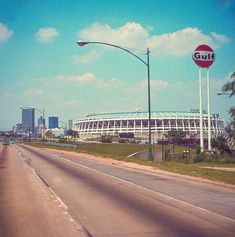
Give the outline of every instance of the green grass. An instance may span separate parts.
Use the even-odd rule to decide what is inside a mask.
[[[206,168],[204,168],[210,166],[223,167],[235,167],[235,164],[225,164],[202,162],[204,163],[186,164],[179,159],[173,161],[165,162],[157,162],[145,160],[135,160],[131,158],[127,158],[127,156],[136,152],[145,150],[149,149],[147,145],[125,144],[102,144],[84,143],[78,145],[79,149],[78,153],[79,152],[83,152],[91,154],[99,155],[104,157],[109,157],[114,159],[121,160],[128,162],[134,162],[139,164],[151,166],[157,168],[168,171],[187,175],[205,178],[211,180],[224,182],[230,184],[235,184],[235,172],[231,172],[218,170],[214,170]],[[179,154],[183,153],[184,147],[176,146],[174,152]],[[195,150],[191,149],[190,151],[191,161],[195,154]],[[73,150],[70,148],[66,148],[54,147],[52,148],[63,150]],[[157,145],[153,148],[161,151],[162,147]],[[36,146],[45,147],[49,147],[43,144],[33,144]],[[172,154],[172,146],[170,145],[166,147]]]
[[[172,172],[198,177],[199,177],[215,181],[219,181],[224,182],[230,184],[235,184],[235,172],[231,172],[219,170],[209,169],[204,167],[212,167],[212,165],[208,163],[187,164],[187,165],[180,163],[171,162],[167,162],[163,164],[158,164],[158,168]],[[228,165],[224,166],[218,165],[220,167],[234,167],[234,163],[229,166]],[[214,167],[217,167],[217,165],[213,164]]]
[[[127,144],[79,144],[79,150],[83,152],[87,152],[87,153],[99,155],[106,156],[117,159],[123,159],[127,157],[129,155],[139,151],[147,150],[149,146],[145,145]]]

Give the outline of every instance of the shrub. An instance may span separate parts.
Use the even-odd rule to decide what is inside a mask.
[[[165,161],[170,161],[171,159],[170,151],[168,148],[166,151],[165,149],[164,158]]]
[[[66,138],[62,137],[60,137],[58,141],[60,143],[66,143]]]
[[[108,136],[102,136],[101,138],[101,142],[104,143],[112,143],[112,138]]]
[[[192,159],[193,164],[194,163],[197,163],[205,161],[205,156],[201,154],[196,156]]]
[[[230,163],[230,159],[226,158],[223,158],[219,159],[218,163],[222,164],[226,164]]]
[[[235,163],[235,159],[234,159],[230,157],[223,157],[217,161],[219,162],[217,163],[224,164],[228,164]]]
[[[202,147],[198,146],[196,148],[196,153],[198,156],[201,152],[201,148]]]
[[[217,148],[220,152],[222,154],[226,154],[224,153],[230,154],[232,153],[231,149],[230,149],[226,139],[222,134],[221,136],[219,136],[215,139],[212,140],[212,147]]]

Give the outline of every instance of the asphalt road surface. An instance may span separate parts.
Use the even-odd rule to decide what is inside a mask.
[[[40,179],[22,156],[16,149],[15,145],[0,145],[0,237],[62,237],[66,236],[67,237],[85,236],[81,227],[74,220],[68,211],[62,206],[57,197]]]
[[[28,213],[25,223],[29,221],[32,233],[44,228],[43,237],[52,236],[50,231],[54,233],[63,228],[64,234],[56,236],[68,236],[65,231],[73,230],[68,234],[73,234],[98,237],[115,236],[140,237],[164,236],[168,237],[201,236],[235,236],[235,189],[207,183],[203,183],[179,177],[120,167],[82,158],[78,155],[67,154],[66,152],[50,151],[27,146],[11,145],[0,150],[0,166],[6,166],[6,160],[26,166],[22,172],[26,170],[31,172],[32,176],[38,183],[27,186],[27,193],[51,191],[62,207],[58,207],[54,204],[47,211],[43,210],[37,215],[49,220],[45,223],[50,223],[50,215],[54,216],[58,223],[54,223],[44,226],[44,221],[35,219],[36,231],[30,222],[32,213]],[[8,233],[11,228],[15,234],[10,236],[27,236],[19,234],[20,228],[12,226],[11,221],[18,223],[16,219],[21,219],[21,215],[15,215],[12,208],[10,217],[4,203],[9,201],[7,196],[0,186],[0,205],[1,209],[0,220],[0,234],[2,230]],[[43,207],[39,198],[33,197],[28,201]],[[4,180],[8,178],[0,173],[0,184],[6,187],[8,183]],[[40,176],[42,186],[38,189],[39,180],[35,178]],[[36,182],[30,179],[30,183]],[[68,211],[63,213],[62,209]]]

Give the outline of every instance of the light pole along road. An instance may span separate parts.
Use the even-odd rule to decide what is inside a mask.
[[[77,41],[77,44],[80,46],[84,46],[88,44],[99,44],[114,47],[122,50],[130,54],[136,58],[144,64],[147,68],[147,73],[148,87],[147,85],[148,90],[147,95],[148,93],[148,140],[149,146],[148,159],[150,160],[154,160],[154,158],[152,152],[151,132],[151,102],[150,77],[150,67],[149,56],[150,52],[149,48],[147,48],[146,53],[147,58],[145,62],[142,58],[141,58],[131,51],[127,49],[120,46],[104,42],[90,41]]]

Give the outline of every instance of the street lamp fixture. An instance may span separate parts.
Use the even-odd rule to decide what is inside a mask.
[[[218,96],[222,95],[226,95],[230,96],[230,94],[229,93],[221,92],[217,92],[217,95],[220,95]]]
[[[153,160],[154,158],[152,153],[151,130],[151,105],[150,86],[150,69],[149,56],[150,52],[149,48],[147,48],[146,55],[147,56],[146,61],[141,58],[131,51],[127,49],[117,45],[103,42],[91,41],[77,41],[77,44],[80,46],[84,46],[88,44],[99,44],[117,48],[122,50],[130,54],[136,58],[144,64],[147,68],[148,89],[148,129],[148,144],[149,142],[148,158],[149,160]]]

